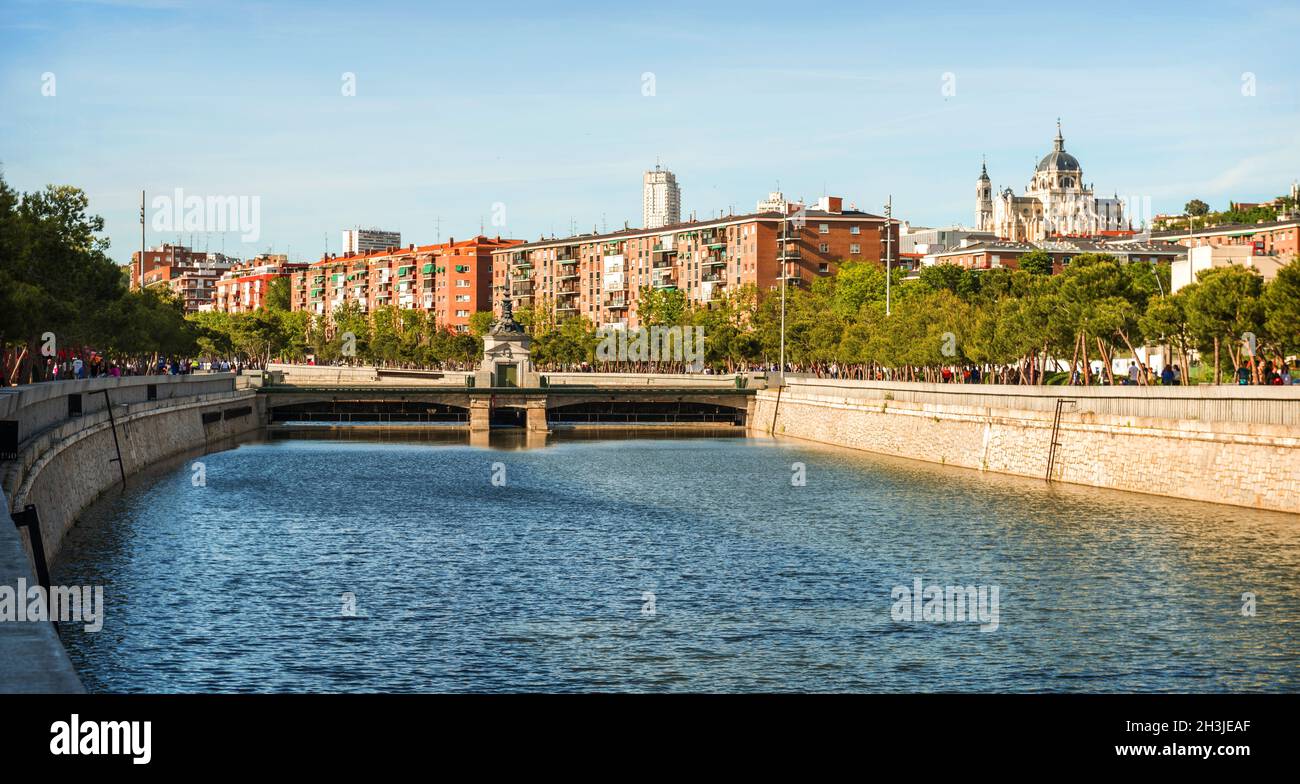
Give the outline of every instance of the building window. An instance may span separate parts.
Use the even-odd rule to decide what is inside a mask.
[[[819,233],[824,234],[829,234],[830,230],[829,224],[825,223],[821,223],[819,226]]]
[[[861,247],[860,244],[854,243],[850,245],[850,255],[860,255],[861,251]]]
[[[829,253],[829,247],[828,243],[820,243],[819,246],[819,252],[824,253]]]
[[[860,227],[857,225],[852,225],[850,228],[850,233],[853,235],[860,235]]]
[[[819,273],[829,273],[829,264],[825,262],[819,263]]]

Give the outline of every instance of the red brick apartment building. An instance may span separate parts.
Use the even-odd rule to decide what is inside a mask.
[[[367,313],[386,305],[434,312],[438,326],[461,332],[469,331],[469,317],[476,311],[491,309],[492,252],[521,244],[521,240],[493,238],[480,235],[457,243],[454,239],[441,244],[395,248],[363,254],[332,255],[291,274],[291,305],[294,310],[304,310],[316,315],[331,313],[346,302],[355,302]]]
[[[167,287],[181,300],[185,313],[193,313],[211,309],[216,289],[216,283],[228,267],[189,265],[177,265],[159,265],[145,273],[144,283],[147,288]]]
[[[239,260],[220,253],[193,250],[189,247],[165,243],[157,247],[148,249],[144,254],[144,273],[148,281],[149,273],[163,267],[173,266],[182,267],[205,267],[228,268]],[[132,252],[130,275],[132,288],[139,287],[141,251]],[[170,279],[179,275],[167,274],[164,279]],[[160,280],[159,276],[153,276],[153,281]]]
[[[216,281],[214,298],[211,307],[214,311],[237,313],[252,312],[264,306],[267,292],[272,282],[279,278],[289,278],[294,271],[307,269],[307,264],[290,262],[285,254],[274,255],[263,254],[245,262],[237,263]]]
[[[1256,255],[1277,255],[1286,260],[1300,253],[1300,218],[1293,217],[1285,220],[1267,221],[1254,224],[1228,224],[1197,229],[1191,232],[1174,230],[1151,233],[1151,238],[1190,247],[1234,245],[1254,245]]]
[[[508,284],[512,301],[521,306],[543,305],[552,309],[557,319],[581,315],[598,325],[638,326],[638,299],[644,289],[672,289],[681,291],[696,305],[716,302],[748,283],[762,290],[777,290],[783,273],[789,285],[808,285],[814,278],[836,274],[841,260],[879,261],[884,257],[886,226],[897,258],[898,222],[856,210],[844,210],[839,197],[823,197],[815,209],[800,210],[798,205],[789,205],[786,212],[765,212],[675,224],[653,229],[635,229],[538,241],[495,250],[492,254],[492,287],[496,312]]]

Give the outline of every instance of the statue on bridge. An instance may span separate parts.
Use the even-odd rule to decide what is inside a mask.
[[[501,305],[502,312],[501,316],[493,325],[490,330],[490,334],[496,335],[511,334],[524,334],[524,328],[514,319],[513,314],[512,302],[507,288],[504,294]]]

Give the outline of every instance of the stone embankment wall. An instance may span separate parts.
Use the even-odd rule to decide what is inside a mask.
[[[1070,401],[1062,405],[1051,479],[1071,483],[1257,508],[1300,513],[1300,387],[1127,387],[1083,388],[889,383],[790,378],[786,386],[759,391],[751,428],[762,432],[956,466],[1046,479],[1058,398]]]

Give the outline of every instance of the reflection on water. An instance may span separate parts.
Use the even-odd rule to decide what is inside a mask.
[[[815,691],[1296,691],[1300,661],[1300,517],[989,475],[798,442],[694,432],[574,432],[544,437],[494,432],[486,444],[471,443],[466,432],[430,430],[282,433],[160,467],[88,509],[55,564],[56,582],[105,584],[107,617],[98,635],[65,628],[63,638],[89,689],[108,691],[810,690]],[[999,587],[999,629],[983,634],[975,624],[894,621],[891,591],[920,577],[926,584]],[[205,463],[206,487],[193,487],[191,462]],[[1242,616],[1242,593],[1256,594],[1256,616]],[[355,594],[356,618],[345,615],[345,592]],[[806,486],[791,485],[802,463]]]

